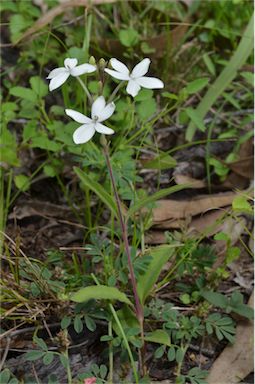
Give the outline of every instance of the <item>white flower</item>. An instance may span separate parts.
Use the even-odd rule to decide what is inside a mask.
[[[73,138],[75,144],[80,144],[85,143],[91,139],[96,131],[103,134],[110,135],[115,132],[101,123],[103,121],[109,118],[113,113],[115,109],[115,105],[113,102],[106,105],[105,98],[101,96],[96,99],[92,105],[91,118],[84,115],[79,112],[69,109],[65,110],[66,114],[72,118],[77,122],[83,124],[79,128],[74,131]]]
[[[49,89],[52,91],[57,88],[61,86],[68,78],[71,75],[75,77],[79,76],[85,73],[91,73],[95,71],[96,71],[96,66],[87,63],[77,66],[78,60],[75,58],[68,58],[64,60],[64,67],[57,68],[52,70],[49,74],[47,78],[48,79],[50,79]]]
[[[144,76],[148,71],[149,66],[151,61],[147,58],[144,59],[134,67],[131,73],[125,64],[114,58],[110,60],[111,67],[115,70],[107,69],[106,67],[105,72],[106,72],[115,78],[121,80],[127,80],[128,82],[126,90],[128,94],[132,95],[134,97],[136,96],[142,87],[150,89],[154,89],[163,88],[164,86],[163,82],[160,79],[152,77],[146,77]]]

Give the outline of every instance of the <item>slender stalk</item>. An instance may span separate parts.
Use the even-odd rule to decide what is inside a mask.
[[[123,80],[121,83],[119,83],[110,96],[110,98],[108,100],[108,104],[113,101],[116,95],[120,88],[122,88],[124,84]]]
[[[78,77],[75,78],[79,81],[79,82],[86,94],[91,104],[92,104],[93,100],[91,95],[88,89],[82,80]]]
[[[109,371],[108,380],[109,384],[112,384],[113,382],[113,348],[112,341],[110,341],[109,344]],[[108,324],[108,334],[111,338],[112,336],[112,320],[110,320]]]
[[[121,208],[121,204],[112,170],[109,154],[108,146],[107,144],[103,146],[103,151],[105,156],[107,167],[108,168],[111,181],[117,206],[119,218],[125,249],[127,256],[131,282],[135,301],[136,313],[138,319],[141,325],[143,321],[144,318],[143,313],[143,309],[138,296],[137,286],[134,271],[128,240],[127,226],[124,220]]]
[[[139,382],[138,375],[136,368],[134,359],[125,333],[117,314],[112,304],[109,304],[109,307],[115,321],[118,327],[123,339],[123,341],[127,350],[131,364],[133,371],[135,379],[136,384],[140,383]],[[91,275],[93,279],[97,285],[100,285],[99,282],[94,274],[92,273]]]
[[[140,364],[141,374],[144,375],[146,371],[144,361],[145,352],[144,333],[144,315],[143,308],[138,295],[137,285],[131,256],[128,239],[128,235],[127,226],[123,216],[121,206],[121,202],[118,194],[116,185],[110,160],[108,145],[106,141],[104,136],[101,136],[101,142],[103,146],[103,150],[112,185],[117,206],[122,235],[125,249],[127,256],[131,283],[135,302],[136,314],[138,320],[140,325],[142,346]]]

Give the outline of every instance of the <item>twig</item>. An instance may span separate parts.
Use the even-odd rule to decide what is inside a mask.
[[[6,346],[4,351],[3,356],[0,363],[0,371],[2,370],[6,359],[8,354],[11,340],[10,336],[9,338],[8,336]]]

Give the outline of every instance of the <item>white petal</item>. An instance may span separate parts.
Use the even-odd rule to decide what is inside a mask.
[[[109,118],[113,113],[115,109],[115,105],[113,102],[107,105],[106,106],[97,116],[98,116],[98,121],[101,122]]]
[[[76,58],[68,58],[64,60],[64,64],[67,69],[71,69],[75,67],[77,65],[78,61]]]
[[[134,78],[140,77],[145,75],[148,71],[150,63],[151,62],[150,59],[146,58],[141,61],[141,62],[136,65],[132,71],[131,76]]]
[[[71,109],[66,109],[65,111],[67,115],[77,122],[83,124],[87,124],[92,122],[92,120],[86,116],[81,113]]]
[[[113,130],[102,124],[98,123],[96,123],[95,127],[96,131],[103,134],[110,135],[114,133],[114,130]]]
[[[124,74],[129,75],[129,70],[126,65],[121,62],[118,60],[114,58],[113,57],[110,61],[112,68],[119,72],[123,73]]]
[[[51,79],[49,86],[49,90],[52,91],[57,88],[59,87],[66,81],[70,74],[69,72],[63,72],[65,73],[61,73],[57,76]]]
[[[120,80],[129,80],[130,76],[129,75],[125,73],[119,72],[112,70],[106,68],[105,70],[104,68],[104,71],[113,77]]]
[[[73,135],[73,139],[76,145],[77,144],[81,144],[85,143],[90,140],[93,136],[95,132],[95,125],[94,123],[92,124],[85,124],[76,129]]]
[[[128,83],[126,90],[128,94],[132,95],[134,97],[136,96],[141,88],[139,84],[135,81],[134,80],[130,80]]]
[[[105,107],[106,102],[103,96],[101,96],[97,98],[92,105],[91,114],[92,118],[97,117],[99,117],[100,114]]]
[[[137,78],[136,81],[139,85],[145,88],[152,89],[156,89],[165,87],[164,86],[164,84],[160,79],[152,77],[139,77],[141,78]]]
[[[77,66],[72,69],[71,70],[71,75],[74,76],[79,76],[86,73],[92,73],[92,72],[96,71],[96,66],[88,64],[83,64],[78,66]]]
[[[68,73],[68,71],[65,67],[62,67],[54,69],[48,74],[47,79],[51,79],[56,76],[57,76],[62,73]]]

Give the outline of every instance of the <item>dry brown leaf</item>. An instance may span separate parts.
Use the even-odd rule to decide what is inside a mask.
[[[154,208],[152,212],[153,214],[153,220],[154,224],[162,224],[162,222],[171,220],[172,219],[185,219],[191,216],[195,216],[199,214],[204,213],[210,210],[225,207],[231,205],[236,193],[232,192],[226,192],[208,196],[198,196],[187,201],[167,200],[162,199],[158,201],[158,207]]]
[[[254,353],[253,344],[254,346],[253,321],[246,321],[236,327],[236,339],[234,345],[227,346],[213,364],[207,379],[208,384],[229,384],[238,383],[253,371]],[[253,308],[254,306],[254,292],[248,302],[249,306]]]
[[[151,37],[146,39],[142,39],[142,41],[148,44],[152,48],[156,51],[152,53],[150,55],[151,58],[160,58],[165,55],[167,49],[175,48],[179,45],[187,30],[188,26],[187,24],[181,24],[175,28],[171,31],[163,33],[157,36]],[[102,50],[106,51],[113,56],[117,55],[120,56],[125,50],[125,48],[118,39],[104,39],[99,42],[100,46]]]
[[[145,239],[146,244],[164,244],[166,241],[165,234],[165,230],[170,229],[179,229],[183,227],[187,226],[188,231],[203,233],[207,236],[211,236],[219,231],[220,224],[215,223],[226,213],[219,210],[215,210],[217,211],[212,211],[205,214],[199,217],[194,218],[189,224],[185,223],[185,220],[179,220],[165,221],[154,228],[161,228],[161,230],[153,230],[147,233]]]
[[[65,2],[55,7],[48,12],[46,13],[35,22],[33,26],[28,29],[15,43],[16,44],[17,44],[21,41],[30,37],[35,33],[37,32],[45,26],[53,21],[58,15],[62,14],[65,10],[69,8],[80,7],[84,6],[87,7],[107,3],[112,3],[117,1],[115,0],[92,0],[94,1],[88,0],[73,0],[71,1]]]
[[[206,186],[206,182],[203,180],[195,179],[187,175],[185,175],[179,174],[174,176],[175,183],[179,185],[182,184],[189,184],[191,189],[192,188],[194,189],[205,188]]]

